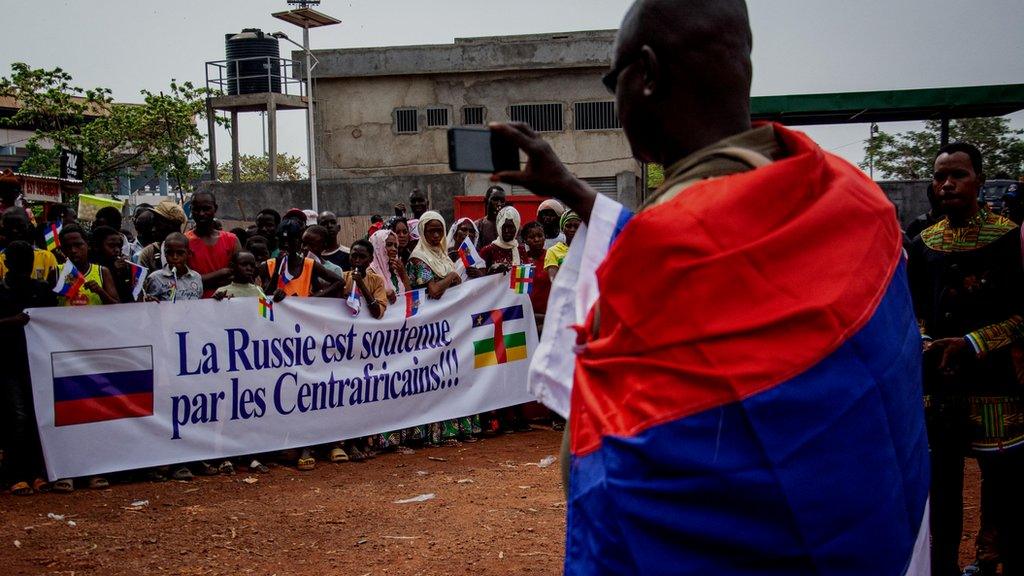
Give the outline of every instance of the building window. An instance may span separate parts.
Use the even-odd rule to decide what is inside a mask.
[[[449,109],[446,107],[429,107],[426,109],[427,123],[427,127],[445,127],[449,126]]]
[[[564,130],[563,119],[563,106],[559,103],[549,104],[531,104],[511,105],[509,110],[510,121],[527,123],[533,130],[540,132],[560,131]]]
[[[574,129],[579,130],[611,130],[621,128],[615,107],[615,101],[601,101],[599,102],[579,102],[574,104]]]
[[[402,134],[419,133],[418,114],[417,109],[396,109],[394,113],[396,132]]]
[[[467,106],[462,109],[462,113],[463,119],[462,124],[467,126],[478,125],[484,125],[485,109],[483,106]]]

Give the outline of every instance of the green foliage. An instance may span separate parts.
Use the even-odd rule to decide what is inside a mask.
[[[206,89],[172,80],[168,91],[156,93],[143,90],[144,104],[115,104],[107,88],[84,89],[73,85],[71,76],[58,67],[52,70],[34,69],[23,63],[13,63],[10,77],[0,78],[0,95],[16,98],[21,108],[11,117],[0,120],[0,126],[33,126],[37,130],[27,145],[30,154],[19,170],[25,172],[46,175],[57,175],[59,171],[59,151],[42,144],[78,150],[83,154],[85,188],[92,192],[112,192],[118,175],[125,170],[136,170],[148,166],[158,173],[167,172],[178,188],[187,191],[202,173],[205,141],[196,124],[205,117]]]
[[[925,130],[891,134],[879,131],[865,146],[865,159],[859,166],[867,170],[873,161],[876,177],[891,179],[928,179],[932,173],[935,154],[939,150],[941,125],[938,120],[927,121]],[[966,142],[976,145],[983,153],[985,174],[990,178],[1001,176],[1015,179],[1024,173],[1024,141],[1020,140],[1024,130],[1012,130],[1006,118],[975,118],[954,120],[950,124],[950,142]]]
[[[662,165],[654,163],[646,163],[647,175],[647,186],[650,191],[658,188],[663,184],[665,179],[664,174],[664,168]]]
[[[268,181],[269,153],[260,156],[243,154],[239,157],[240,171],[240,180],[245,182],[262,181]],[[291,181],[306,179],[304,165],[299,157],[281,153],[277,153],[277,179]],[[218,165],[218,179],[222,181],[230,181],[232,176],[232,164],[228,162]]]

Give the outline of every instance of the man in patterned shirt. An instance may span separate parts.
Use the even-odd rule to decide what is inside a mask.
[[[909,251],[908,276],[923,340],[925,401],[932,467],[931,503],[932,569],[936,576],[959,575],[958,552],[962,528],[962,495],[964,456],[977,457],[984,484],[982,509],[983,523],[995,536],[994,546],[1004,564],[1004,574],[1020,574],[1024,511],[1024,492],[1015,484],[1024,472],[1024,403],[1021,395],[1024,342],[1024,276],[1017,225],[979,205],[978,194],[984,181],[981,152],[971,144],[955,143],[941,148],[934,163],[933,190],[945,218],[925,230],[914,240]],[[985,557],[985,539],[979,538],[979,558]],[[995,568],[989,556],[987,569]]]

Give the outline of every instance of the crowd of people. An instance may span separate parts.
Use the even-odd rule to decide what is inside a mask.
[[[174,303],[193,300],[253,297],[278,302],[286,298],[322,297],[343,299],[352,312],[378,318],[407,291],[424,290],[427,298],[440,299],[453,287],[487,275],[506,274],[515,266],[534,266],[531,299],[540,329],[551,284],[581,219],[554,199],[542,203],[534,221],[526,222],[499,185],[486,191],[486,214],[478,220],[462,218],[448,225],[440,213],[430,210],[427,196],[417,189],[410,193],[408,204],[397,204],[390,219],[374,216],[365,236],[344,247],[339,242],[340,225],[337,214],[292,208],[283,214],[269,207],[260,211],[249,228],[222,229],[215,194],[201,190],[191,196],[191,219],[175,201],[137,207],[125,223],[117,208],[100,208],[90,225],[79,222],[73,210],[57,204],[38,217],[18,203],[18,190],[2,190],[0,232],[0,338],[11,344],[0,349],[4,369],[0,374],[3,414],[3,477],[12,494],[21,495],[48,491],[71,492],[77,484],[99,489],[109,486],[110,477],[46,480],[36,425],[23,326],[32,321],[26,309],[54,306],[89,306],[143,302]],[[311,471],[319,458],[333,462],[362,461],[384,451],[478,441],[482,436],[532,430],[521,405],[503,410],[277,454],[255,455],[215,462],[195,462],[118,474],[117,479],[190,480],[197,474],[234,473],[236,465],[265,474],[271,460]],[[552,415],[552,426],[560,431],[565,423]]]

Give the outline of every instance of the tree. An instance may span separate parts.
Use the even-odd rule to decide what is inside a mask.
[[[144,104],[119,104],[113,102],[110,90],[105,88],[84,89],[73,85],[71,76],[61,69],[34,69],[23,63],[13,63],[10,77],[0,78],[0,95],[15,98],[20,107],[12,117],[0,119],[0,126],[32,126],[36,132],[26,145],[29,155],[20,168],[24,172],[56,176],[59,172],[59,147],[77,150],[83,154],[85,188],[95,192],[112,192],[117,177],[126,169],[137,169],[148,166],[159,173],[167,172],[180,190],[190,190],[192,182],[202,175],[205,140],[196,123],[205,117],[206,89],[172,80],[168,92],[153,93],[143,90]]]
[[[247,182],[268,180],[269,154],[265,154],[261,156],[244,154],[239,157],[240,173],[240,180]],[[304,166],[299,157],[281,153],[277,153],[277,179],[293,181],[306,178]],[[232,173],[232,164],[228,162],[218,165],[218,179],[224,181],[230,181]]]
[[[927,122],[924,130],[893,134],[879,132],[865,145],[865,160],[859,166],[867,170],[873,161],[874,171],[883,178],[912,180],[929,178],[933,169],[934,157],[940,146],[941,123],[936,119]],[[950,142],[966,142],[976,145],[982,152],[984,160],[984,171],[989,178],[1000,176],[1014,178],[1024,175],[1024,141],[1020,140],[1024,130],[1011,129],[1007,118],[973,118],[950,121]]]

